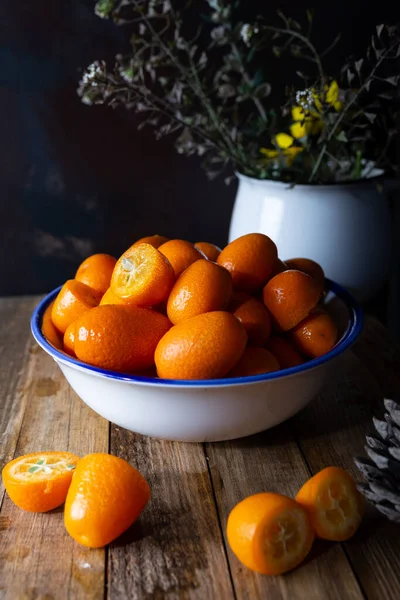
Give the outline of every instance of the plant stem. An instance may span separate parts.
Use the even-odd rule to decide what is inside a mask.
[[[348,110],[355,102],[368,85],[368,84],[374,76],[375,72],[393,49],[400,44],[398,40],[393,44],[385,51],[372,69],[370,73],[355,95],[349,100],[327,136],[313,169],[308,181],[312,183],[319,168],[327,149],[327,145],[334,135]]]
[[[305,36],[294,30],[265,25],[263,25],[263,29],[292,36],[300,40],[311,50],[313,57],[318,69],[320,79],[322,84],[324,77],[324,73],[322,63],[319,55],[315,47],[309,39]]]
[[[244,80],[248,85],[252,85],[252,82],[243,64],[242,57],[235,43],[231,41],[231,48],[240,64],[240,69]],[[258,110],[262,120],[266,123],[268,119],[267,120],[267,115],[262,104],[258,98],[252,98],[255,105]]]

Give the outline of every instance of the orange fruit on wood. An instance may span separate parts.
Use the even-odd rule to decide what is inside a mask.
[[[267,342],[265,347],[276,357],[280,365],[281,369],[289,368],[303,364],[304,360],[303,358],[291,342],[282,336],[275,335],[271,335]]]
[[[338,467],[327,467],[315,475],[306,482],[296,496],[296,501],[304,507],[308,513],[317,537],[333,541],[344,541],[353,536],[361,523],[363,512],[363,501],[350,474]]]
[[[158,343],[172,325],[164,315],[150,309],[140,308],[135,306],[113,305],[103,305],[89,311],[76,321],[76,328],[74,349],[77,357],[87,363],[105,369],[126,372],[146,369],[154,364],[154,352]]]
[[[195,316],[172,327],[159,342],[155,354],[155,362],[159,377],[167,379],[208,379],[224,377],[234,366],[239,360],[245,349],[247,338],[246,332],[240,322],[228,312],[216,311]]]
[[[21,509],[32,512],[48,512],[64,503],[79,457],[67,452],[36,452],[19,457],[6,464],[2,472],[3,483],[11,500]]]
[[[246,498],[235,506],[229,515],[227,523],[227,534],[228,542],[234,554],[245,566],[254,571],[268,575],[279,575],[297,567],[307,556],[312,546],[314,539],[314,533],[306,510],[290,498],[274,493],[260,493]]]
[[[321,266],[316,262],[310,259],[306,258],[294,258],[285,261],[287,269],[298,270],[303,272],[313,277],[318,284],[322,292],[324,288],[325,282],[325,275],[323,270]]]
[[[187,241],[178,239],[170,240],[159,247],[159,251],[168,259],[172,266],[175,273],[175,277],[178,278],[184,270],[197,260],[204,259],[204,254],[191,243]]]
[[[117,261],[113,256],[106,254],[94,254],[83,261],[76,272],[75,279],[87,285],[98,292],[103,295],[109,287],[112,273]]]
[[[316,305],[320,296],[320,288],[316,281],[308,275],[298,270],[288,270],[274,276],[265,286],[263,292],[263,299],[266,306],[278,327],[284,331],[290,330],[306,317]]]
[[[157,248],[168,241],[169,241],[169,238],[157,234],[145,237],[143,237],[136,241],[134,245],[137,245],[142,243],[146,243],[151,245],[155,248]]]
[[[322,356],[331,350],[336,344],[338,337],[338,332],[336,324],[332,317],[326,311],[321,308],[315,309],[290,332],[290,336],[293,341],[299,350],[305,355],[313,358]]]
[[[130,247],[119,259],[116,264],[112,275],[110,287],[113,294],[124,301],[141,306],[150,306],[161,302],[167,299],[175,281],[174,270],[165,256],[150,244],[142,243]]]
[[[66,499],[64,513],[64,523],[68,532],[78,543],[91,548],[103,547],[118,537],[131,526],[138,517],[150,499],[150,489],[148,484],[141,473],[124,460],[112,455],[100,453],[93,453],[82,458],[77,467]]]
[[[264,346],[270,335],[271,331],[271,318],[266,308],[260,301],[255,298],[243,293],[234,292],[231,303],[229,308],[233,315],[241,322],[245,329],[248,336],[249,343],[258,346]]]
[[[55,300],[52,310],[52,321],[59,331],[64,334],[68,326],[74,321],[86,312],[99,304],[101,297],[99,293],[83,283],[75,280],[68,280],[63,286]]]
[[[76,321],[75,321],[69,325],[66,330],[64,335],[63,342],[63,348],[65,352],[75,358],[75,349],[74,351],[75,343],[76,325]]]
[[[229,377],[241,377],[262,374],[279,370],[280,366],[279,363],[273,354],[267,350],[263,348],[252,346],[248,346],[239,361],[229,373]]]
[[[194,244],[195,248],[199,249],[209,260],[215,262],[221,252],[221,248],[211,243],[207,242],[197,242]]]
[[[63,343],[62,336],[53,323],[52,318],[52,312],[54,301],[45,309],[42,320],[42,325],[41,329],[42,333],[49,343],[59,350],[63,350]]]
[[[254,233],[242,236],[234,240],[223,249],[217,259],[217,263],[226,268],[232,275],[234,290],[251,293],[261,289],[266,283],[270,277],[277,259],[277,249],[275,243],[267,236],[262,234]]]
[[[232,293],[232,279],[230,274],[227,270],[213,262],[206,259],[201,259],[191,264],[179,277],[171,291],[167,304],[167,313],[168,317],[173,324],[177,324],[192,317],[205,313],[225,309],[228,305],[230,301]]]

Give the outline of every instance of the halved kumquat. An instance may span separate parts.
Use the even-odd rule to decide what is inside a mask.
[[[229,545],[238,559],[251,570],[268,575],[279,575],[297,567],[307,556],[312,546],[314,539],[314,534],[307,511],[293,500],[285,496],[273,493],[260,493],[246,498],[235,506],[228,517],[227,528],[227,536]]]
[[[6,464],[2,472],[3,483],[10,498],[21,509],[32,512],[47,512],[63,504],[67,495],[73,474],[80,458],[68,452],[36,452],[19,457]]]
[[[314,530],[317,537],[333,541],[344,541],[352,537],[357,530],[361,522],[363,513],[363,501],[350,474],[338,467],[327,467],[308,480],[299,491],[296,497],[296,501],[303,506],[308,513]]]
[[[167,299],[175,281],[174,271],[169,261],[164,255],[151,245],[146,243],[131,246],[117,261],[112,275],[110,287],[112,293],[123,301],[143,307],[148,307],[162,302]]]

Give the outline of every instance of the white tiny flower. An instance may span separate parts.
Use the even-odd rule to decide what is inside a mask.
[[[251,38],[253,35],[254,31],[253,27],[249,24],[244,24],[241,29],[240,34],[241,38],[246,45],[249,45]]]

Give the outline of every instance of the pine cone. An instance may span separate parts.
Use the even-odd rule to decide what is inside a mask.
[[[365,449],[370,459],[355,457],[355,463],[367,481],[367,483],[358,483],[358,489],[375,507],[378,511],[382,513],[392,521],[400,523],[400,404],[390,399],[384,399],[384,405],[386,410],[383,421],[373,418],[373,424],[380,438],[366,436],[367,445]]]

